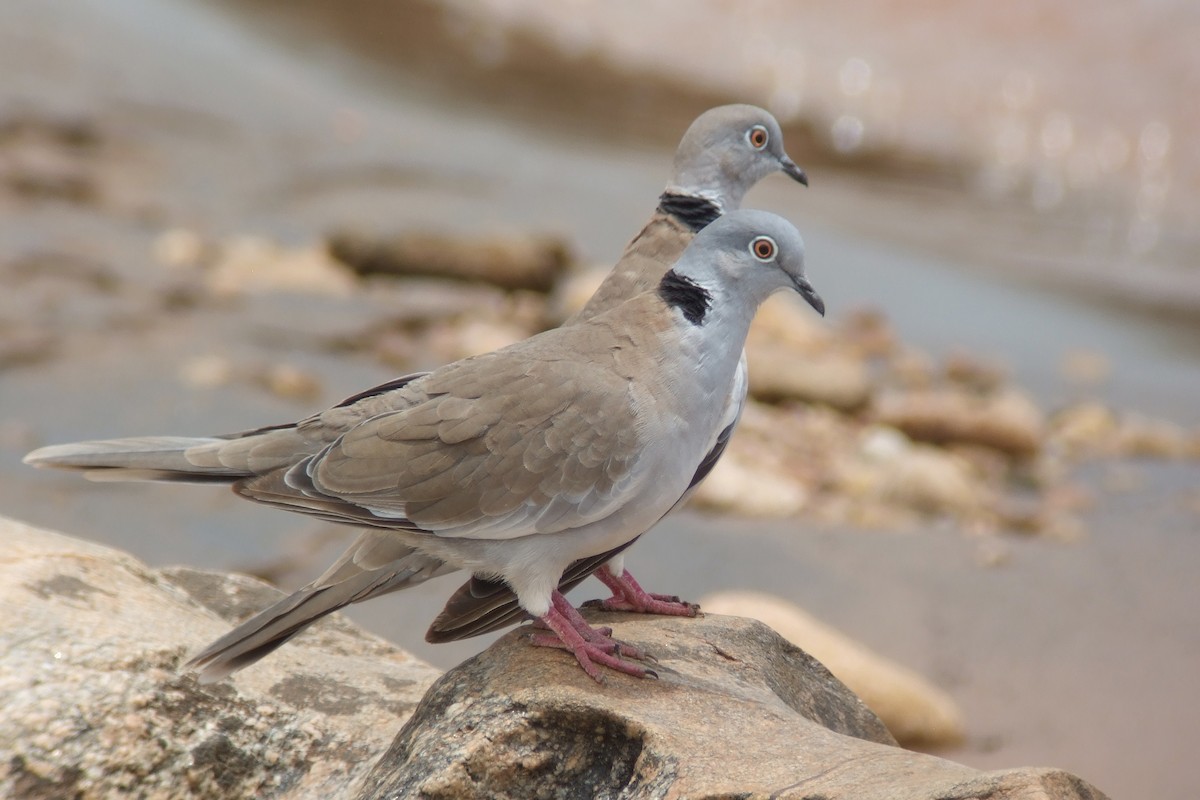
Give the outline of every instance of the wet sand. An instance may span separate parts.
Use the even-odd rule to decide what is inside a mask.
[[[378,363],[312,347],[313,330],[351,330],[379,313],[386,297],[252,298],[229,304],[171,305],[172,275],[150,255],[160,231],[180,225],[218,236],[253,232],[304,243],[339,225],[470,230],[482,227],[559,232],[588,260],[611,261],[661,190],[670,145],[515,122],[448,95],[431,96],[414,76],[383,93],[345,68],[345,53],[263,39],[210,7],[125,0],[114,6],[47,2],[0,8],[0,110],[33,109],[42,117],[93,119],[106,143],[87,163],[102,200],[84,204],[4,196],[0,228],[0,265],[46,252],[101,267],[103,291],[71,277],[57,288],[21,283],[0,307],[1,320],[52,333],[53,345],[30,364],[0,371],[0,512],[127,549],[152,563],[224,568],[258,566],[314,541],[326,528],[201,487],[98,485],[23,468],[19,456],[41,442],[149,432],[212,433],[286,420],[391,376]],[[1073,770],[1115,797],[1191,797],[1185,761],[1198,744],[1189,722],[1200,706],[1192,675],[1200,661],[1196,463],[1132,465],[1137,489],[1111,495],[1105,466],[1081,474],[1101,499],[1088,516],[1090,536],[1074,544],[1009,536],[980,540],[948,527],[902,534],[816,528],[802,520],[769,524],[685,515],[668,521],[634,551],[630,561],[646,584],[695,598],[710,591],[751,586],[789,598],[883,653],[923,672],[952,693],[966,710],[970,740],[945,756],[979,766],[1055,765]],[[1099,392],[1115,404],[1193,425],[1200,423],[1200,357],[1192,328],[987,277],[947,248],[931,254],[919,240],[874,239],[856,231],[854,214],[886,213],[886,203],[863,194],[862,182],[816,171],[810,192],[769,180],[748,199],[799,221],[810,246],[810,271],[833,309],[883,305],[904,339],[941,354],[955,347],[998,356],[1050,407],[1078,392],[1058,375],[1062,354],[1080,346],[1106,353],[1115,373]],[[178,369],[189,357],[217,353],[248,365],[286,358],[322,377],[323,397],[307,405],[236,383],[207,391],[184,385]],[[478,651],[484,640],[430,649],[419,638],[454,584],[451,578],[354,611],[353,616],[443,667]],[[1011,557],[1004,567],[981,567],[980,550],[999,547]],[[598,594],[599,584],[576,590],[579,598]],[[184,41],[163,34],[187,29]]]

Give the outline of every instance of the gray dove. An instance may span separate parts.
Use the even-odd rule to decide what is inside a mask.
[[[378,387],[296,423],[211,438],[146,437],[57,445],[33,451],[24,460],[37,466],[79,469],[96,478],[227,483],[244,498],[338,523],[370,528],[379,542],[390,536],[412,551],[402,562],[389,558],[395,573],[419,580],[454,568],[503,581],[540,628],[531,643],[569,650],[588,675],[602,682],[601,666],[641,678],[654,673],[632,660],[645,655],[590,626],[557,589],[569,564],[618,549],[652,526],[684,495],[721,419],[751,320],[759,304],[781,288],[797,291],[820,313],[824,304],[805,276],[802,240],[792,224],[766,211],[736,211],[706,227],[653,289],[573,325],[553,329],[499,350],[455,362],[416,378]],[[292,627],[252,641],[234,631],[191,660],[204,680],[217,680],[275,648],[312,620],[300,618]]]
[[[713,108],[697,118],[685,133],[674,157],[674,171],[649,222],[627,247],[618,262],[583,309],[568,324],[588,319],[654,287],[700,230],[727,211],[739,208],[746,192],[765,177],[779,170],[806,186],[807,176],[784,151],[780,125],[770,113],[756,106],[736,104]],[[475,575],[455,593],[425,635],[429,642],[451,641],[489,632],[518,621],[523,615],[512,589],[498,581]],[[694,616],[698,608],[675,597],[646,593],[623,565],[623,551],[632,541],[612,553],[599,555],[570,565],[559,584],[564,593],[594,573],[614,594],[595,603],[606,610]],[[744,353],[724,403],[725,414],[712,434],[711,445],[676,507],[683,504],[720,459],[744,407],[749,382]]]

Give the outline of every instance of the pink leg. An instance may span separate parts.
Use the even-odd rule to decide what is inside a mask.
[[[587,602],[584,606],[604,608],[604,610],[692,617],[696,617],[700,609],[697,605],[681,601],[680,597],[647,593],[626,569],[617,577],[605,563],[593,574],[614,592],[612,597],[604,600]]]
[[[640,650],[610,638],[611,629],[593,629],[561,593],[555,591],[552,596],[552,606],[549,612],[536,621],[552,632],[547,634],[536,634],[530,639],[534,645],[560,648],[571,651],[587,674],[599,683],[603,683],[605,679],[596,665],[604,666],[637,677],[658,677],[653,671],[621,659],[622,654],[636,659],[647,657]]]

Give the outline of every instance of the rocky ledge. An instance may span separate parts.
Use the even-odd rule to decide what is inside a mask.
[[[272,597],[274,590],[250,579],[182,569],[153,570],[113,550],[0,518],[0,698],[0,795],[25,798],[175,797],[368,798],[890,798],[1103,798],[1101,793],[1077,777],[1051,768],[985,772],[899,748],[880,720],[820,663],[759,622],[711,615],[695,620],[597,615],[617,636],[654,653],[659,679],[639,681],[615,674],[598,687],[563,652],[527,647],[521,629],[439,678],[435,669],[336,617],[320,623],[276,654],[224,683],[204,687],[176,670],[187,654]]]

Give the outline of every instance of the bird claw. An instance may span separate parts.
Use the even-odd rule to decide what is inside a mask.
[[[601,666],[636,677],[659,677],[654,670],[623,660],[622,656],[640,661],[654,661],[652,657],[635,647],[611,638],[611,628],[592,628],[580,614],[557,590],[552,596],[553,605],[545,615],[539,618],[537,628],[548,632],[531,634],[530,641],[532,645],[567,650],[573,653],[580,665],[588,675],[599,683],[604,683],[604,677],[597,666]]]
[[[695,617],[699,614],[699,605],[683,601],[678,596],[652,593],[646,592],[626,569],[620,576],[613,573],[606,565],[597,570],[596,576],[613,591],[613,596],[606,599],[591,600],[584,603],[583,607],[619,612],[644,613],[672,616]]]

